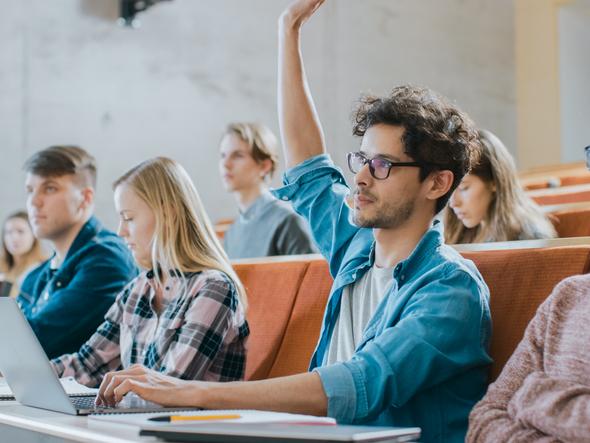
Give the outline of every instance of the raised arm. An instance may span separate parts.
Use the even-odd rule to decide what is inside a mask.
[[[292,167],[311,157],[325,152],[325,143],[320,121],[316,111],[306,78],[300,48],[300,34],[302,26],[322,4],[325,0],[296,0],[284,11],[279,20],[279,53],[278,76],[278,112],[281,138],[287,167]]]

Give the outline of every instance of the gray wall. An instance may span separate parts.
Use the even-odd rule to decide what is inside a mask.
[[[590,145],[590,27],[590,0],[576,0],[575,2],[562,6],[559,11],[559,69],[560,81],[562,161],[567,162],[579,161],[584,159],[584,147]]]
[[[80,144],[95,155],[99,164],[98,215],[112,228],[116,223],[110,183],[131,166],[150,156],[168,155],[182,162],[194,179],[212,219],[236,215],[232,197],[224,193],[217,172],[217,146],[220,132],[229,120],[260,120],[276,130],[276,19],[287,0],[176,0],[159,4],[139,16],[143,25],[138,29],[127,29],[116,26],[117,4],[116,0],[0,0],[0,177],[0,217],[24,205],[22,162],[33,152],[52,144]],[[513,151],[516,137],[513,11],[513,0],[329,0],[309,25],[304,40],[306,63],[331,150],[338,164],[343,165],[344,154],[359,144],[351,135],[349,119],[353,103],[361,92],[386,93],[392,86],[406,82],[430,86],[457,101],[479,124],[497,133]]]

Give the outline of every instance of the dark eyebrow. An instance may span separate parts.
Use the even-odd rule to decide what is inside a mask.
[[[373,157],[370,157],[367,152],[360,149],[359,152],[360,152],[368,158],[379,158],[393,162],[401,162],[401,158],[392,155],[386,154],[378,154]]]
[[[375,156],[393,162],[401,162],[401,159],[395,156],[393,156],[385,154],[379,154]]]

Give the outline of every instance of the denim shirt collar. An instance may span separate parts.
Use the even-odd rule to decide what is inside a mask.
[[[92,216],[83,226],[70,247],[65,257],[64,262],[66,261],[77,252],[91,240],[102,228],[101,224],[95,216]]]
[[[421,268],[426,258],[430,256],[433,252],[443,244],[443,236],[442,225],[439,220],[435,220],[431,226],[422,237],[410,254],[396,265],[393,271],[393,278],[395,278],[400,286],[406,281],[411,280],[417,273],[421,273]],[[353,269],[349,269],[348,274],[353,277],[343,280],[343,284],[348,284],[357,279],[358,271],[362,269],[368,269],[374,265],[375,259],[375,251],[376,241],[373,240],[365,262]]]
[[[443,238],[442,225],[439,220],[435,220],[432,225],[422,237],[414,249],[407,258],[399,262],[394,269],[393,276],[401,286],[405,281],[412,280],[416,275],[422,271],[422,267],[426,259],[438,248],[443,244]]]

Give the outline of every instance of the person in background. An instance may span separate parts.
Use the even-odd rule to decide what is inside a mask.
[[[90,386],[98,386],[107,372],[128,367],[138,363],[162,373],[189,380],[229,381],[243,379],[246,354],[245,344],[249,332],[245,317],[246,295],[217,238],[191,179],[183,168],[175,161],[161,157],[146,161],[133,168],[114,183],[115,205],[120,217],[118,233],[127,243],[137,263],[144,271],[123,289],[107,313],[104,322],[77,353],[64,355],[51,362],[58,377],[74,376],[78,382]]]
[[[12,297],[16,297],[19,292],[21,284],[29,271],[40,264],[47,259],[40,242],[34,235],[30,225],[27,213],[24,211],[18,211],[8,216],[5,220],[2,226],[2,246],[0,252],[0,289],[0,294]]]
[[[115,300],[115,296],[137,275],[137,269],[129,250],[117,235],[105,229],[93,214],[96,183],[96,160],[82,148],[75,146],[53,146],[33,154],[25,163],[26,179],[27,209],[33,232],[37,238],[47,240],[54,252],[52,257],[27,275],[21,286],[17,301],[49,358],[78,350],[96,329]]]
[[[277,140],[274,134],[266,127],[257,123],[232,123],[227,127],[220,144],[220,173],[226,189],[234,194],[238,205],[239,217],[224,234],[224,247],[230,259],[284,255],[305,254],[317,252],[313,245],[308,229],[304,221],[294,212],[290,206],[271,195],[268,189],[268,182],[275,171],[278,163]]]
[[[480,130],[478,134],[481,147],[479,159],[462,181],[452,195],[444,217],[444,225],[445,239],[448,244],[492,242],[552,238],[556,237],[556,232],[552,224],[537,205],[527,196],[520,185],[512,156],[498,137],[486,130]]]

